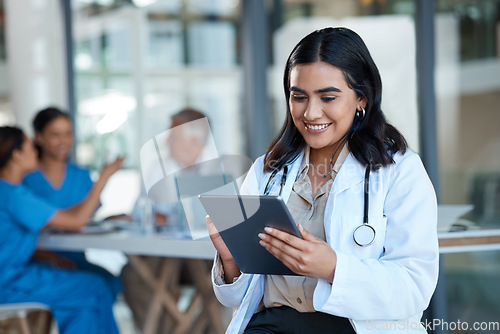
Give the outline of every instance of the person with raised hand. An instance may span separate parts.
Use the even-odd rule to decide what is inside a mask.
[[[87,271],[57,268],[50,264],[32,260],[38,236],[44,228],[53,227],[69,231],[80,231],[88,222],[99,203],[99,197],[107,181],[122,166],[123,158],[117,160],[102,169],[99,178],[93,185],[86,197],[76,205],[62,209],[30,191],[22,182],[26,175],[38,167],[37,152],[31,140],[18,127],[0,126],[0,245],[2,249],[0,253],[0,303],[14,303],[39,302],[49,306],[56,320],[60,333],[92,333],[112,334],[118,332],[112,309],[114,296],[104,279],[98,275]]]
[[[35,194],[43,198],[49,203],[61,209],[67,209],[83,201],[89,194],[93,184],[89,171],[69,161],[71,151],[74,145],[73,125],[68,114],[55,107],[48,107],[38,112],[33,119],[34,143],[38,153],[38,168],[26,175],[23,180],[23,185],[28,188]],[[115,296],[122,292],[121,280],[103,268],[87,261],[83,252],[73,252],[67,251],[55,252],[38,250],[33,256],[38,260],[52,263],[57,266],[91,271],[98,274],[104,278]]]

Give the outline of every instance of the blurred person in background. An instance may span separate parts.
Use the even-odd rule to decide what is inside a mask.
[[[103,167],[98,180],[94,183],[86,196],[76,205],[63,209],[42,197],[35,194],[21,183],[25,176],[36,169],[38,165],[37,152],[32,142],[18,127],[0,127],[0,269],[0,303],[14,303],[39,302],[49,306],[57,322],[60,334],[96,333],[109,334],[118,333],[112,309],[114,295],[101,275],[86,271],[70,269],[65,261],[55,261],[50,263],[33,259],[38,235],[44,228],[51,227],[69,231],[79,231],[86,225],[99,203],[99,197],[107,181],[122,165],[123,157]]]
[[[205,114],[192,108],[186,108],[171,116],[170,132],[166,144],[168,148],[168,160],[163,164],[167,174],[178,172],[184,173],[210,173],[206,169],[202,172],[203,167],[210,166],[199,163],[207,159],[203,159],[206,139],[209,131],[195,131],[188,133],[181,128],[173,129],[187,123],[205,118]],[[153,291],[144,281],[136,270],[131,264],[127,264],[124,268],[121,275],[123,287],[123,292],[125,299],[132,311],[134,322],[137,328],[142,329],[145,323],[149,306],[153,296]],[[185,225],[176,227],[187,232],[187,224],[183,218],[179,202],[161,200],[166,198],[172,200],[177,198],[177,191],[174,184],[160,182],[149,191],[150,198],[154,199],[155,224],[157,228],[170,227],[174,225]],[[152,256],[141,256],[141,260],[145,263],[151,272],[157,274],[163,265],[164,258]],[[137,201],[130,219],[136,221],[140,220],[140,208]],[[185,267],[182,267],[180,282],[185,283],[192,282]],[[167,316],[163,313],[158,324],[157,333],[163,333]],[[162,173],[160,166],[155,165],[153,170],[144,171],[146,179],[150,173]],[[141,196],[146,196],[146,188]],[[116,218],[123,218],[127,216],[121,215]],[[167,192],[171,192],[167,196],[163,195]]]
[[[23,181],[23,185],[28,188],[35,194],[57,208],[66,209],[82,202],[89,193],[93,184],[88,170],[82,168],[70,162],[69,157],[74,144],[73,126],[68,114],[55,107],[49,107],[38,112],[33,120],[33,128],[35,136],[35,146],[38,152],[38,168],[26,175]],[[35,258],[46,261],[63,263],[71,268],[91,271],[98,274],[104,278],[115,296],[120,293],[122,289],[120,279],[111,274],[102,267],[92,264],[87,261],[83,252],[53,252],[41,250],[35,252]]]

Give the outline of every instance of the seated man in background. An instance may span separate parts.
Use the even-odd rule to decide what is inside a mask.
[[[199,168],[207,166],[201,162],[211,159],[204,149],[209,132],[204,130],[186,131],[178,126],[207,117],[201,112],[187,107],[171,117],[170,131],[165,143],[168,149],[168,158],[164,159],[162,169],[157,165],[153,166],[152,170],[143,170],[145,183],[148,184],[148,177],[161,178],[154,173],[178,174],[187,174],[196,175],[204,172]],[[150,188],[147,184],[149,199],[154,200],[154,214],[156,228],[169,230],[183,230],[187,235],[188,229],[179,199],[179,194],[175,183],[168,184],[160,182]],[[129,262],[122,271],[122,281],[125,300],[132,310],[135,326],[140,329],[144,327],[150,303],[153,296],[153,291],[144,281],[134,267]],[[153,274],[158,275],[165,258],[152,256],[140,256],[142,260]],[[163,309],[157,328],[157,333],[164,333],[167,317]],[[141,207],[139,199],[132,213],[131,219],[138,222],[141,218]],[[191,282],[187,271],[184,266],[181,270],[181,282]],[[142,197],[146,196],[146,189],[143,189]],[[210,261],[207,261],[207,266],[210,266]]]

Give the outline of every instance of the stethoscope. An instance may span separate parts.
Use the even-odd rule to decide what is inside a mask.
[[[374,228],[369,223],[368,215],[369,211],[369,179],[371,170],[370,165],[367,165],[365,172],[364,183],[364,209],[363,224],[359,226],[354,230],[353,235],[354,242],[359,246],[364,247],[371,245],[375,240],[376,236],[376,232]],[[274,179],[278,172],[278,169],[275,169],[271,174],[265,187],[264,191],[264,195],[269,195],[271,182]],[[287,176],[288,171],[288,167],[286,164],[283,168],[283,174],[281,178],[279,196],[281,196],[283,188],[285,184]]]

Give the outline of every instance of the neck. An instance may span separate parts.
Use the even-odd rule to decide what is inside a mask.
[[[10,183],[16,184],[21,183],[25,175],[25,172],[15,166],[9,165],[0,170],[0,178]]]
[[[319,165],[321,164],[328,167],[331,165],[333,166],[341,152],[343,147],[347,143],[341,139],[340,141],[331,146],[319,149],[310,149],[309,161],[314,164]]]
[[[64,170],[66,165],[66,161],[64,160],[57,159],[50,157],[42,157],[39,161],[39,168],[46,174],[53,172],[59,173]]]

